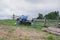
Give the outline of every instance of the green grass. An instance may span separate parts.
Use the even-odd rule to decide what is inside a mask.
[[[21,27],[30,28],[41,29],[43,27],[41,25],[37,25],[35,24],[30,26],[26,25],[15,25],[16,21],[17,20],[0,20],[0,25],[5,25],[12,26]]]
[[[0,25],[5,25],[18,27],[22,28],[20,27],[31,29],[35,29],[40,30],[42,28],[43,24],[42,22],[34,23],[34,24],[30,26],[26,25],[15,25],[16,21],[17,20],[0,20]],[[47,39],[50,40],[54,40],[55,37],[59,39],[57,40],[60,40],[60,36],[54,36],[56,35],[47,34],[50,36],[47,36]],[[12,33],[14,30],[15,29],[12,29],[8,30],[8,33]],[[21,39],[24,40],[30,40],[27,38],[23,38],[25,39]],[[0,40],[4,40],[4,38],[0,38]]]
[[[0,40],[6,40],[4,38],[0,38]]]
[[[47,39],[50,40],[55,40],[55,37],[52,35],[48,35]]]
[[[13,25],[11,26],[15,25],[16,21],[14,20],[0,20],[0,25]]]
[[[24,25],[15,25],[16,21],[17,20],[0,20],[0,25],[5,25],[14,26],[23,27],[32,28],[41,29],[42,27],[43,25],[44,27],[44,22],[34,22],[34,24],[30,26],[26,25],[28,26]],[[53,26],[56,25],[56,22],[49,22],[45,25],[49,26]]]
[[[5,25],[14,26],[23,27],[32,28],[41,29],[42,27],[43,25],[44,27],[44,22],[34,22],[34,24],[30,26],[26,25],[15,25],[16,21],[17,20],[0,20],[0,25]],[[56,25],[56,22],[49,22],[45,25],[49,26],[53,26]]]
[[[47,34],[47,40],[60,40],[60,36],[58,36],[51,34]]]

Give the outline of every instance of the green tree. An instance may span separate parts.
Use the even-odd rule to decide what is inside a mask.
[[[53,11],[55,12],[51,12],[46,15],[45,14],[46,19],[57,19],[59,16],[59,12],[57,11]]]
[[[43,19],[43,14],[40,14],[39,12],[37,19]]]

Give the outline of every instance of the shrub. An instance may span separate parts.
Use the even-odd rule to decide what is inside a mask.
[[[49,40],[55,40],[53,35],[50,35],[46,38]]]

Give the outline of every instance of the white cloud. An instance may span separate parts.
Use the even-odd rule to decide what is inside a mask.
[[[60,5],[59,7],[60,0],[0,0],[0,15],[12,15],[13,13],[17,15],[22,15],[23,14],[28,15],[32,15],[30,16],[36,17],[39,12],[42,12],[40,13],[45,14],[51,11],[59,10],[60,12]]]

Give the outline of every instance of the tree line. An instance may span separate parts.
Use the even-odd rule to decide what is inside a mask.
[[[43,14],[39,13],[37,19],[45,19],[43,18],[54,20],[60,19],[59,11],[54,11],[52,12],[51,12],[43,16]]]

